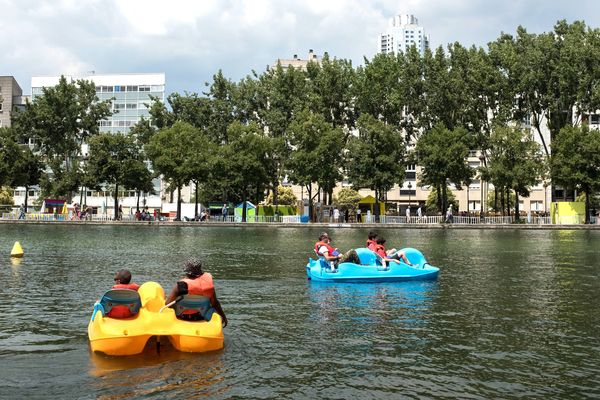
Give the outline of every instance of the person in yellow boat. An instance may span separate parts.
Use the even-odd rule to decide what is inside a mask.
[[[139,285],[131,282],[132,275],[130,271],[126,269],[121,269],[115,273],[114,282],[112,289],[125,289],[137,291],[139,289]],[[108,317],[115,318],[127,318],[133,316],[130,310],[127,306],[121,305],[115,305],[107,315]]]
[[[192,258],[184,264],[185,277],[178,282],[184,282],[187,286],[188,294],[205,296],[210,299],[211,304],[217,313],[221,316],[223,323],[223,327],[227,326],[228,322],[227,318],[218,299],[214,288],[213,279],[211,274],[202,270],[202,262],[198,259]],[[181,317],[181,319],[193,321],[202,320],[201,314],[194,310],[186,310]],[[166,301],[167,304],[177,299],[180,294],[177,282],[172,289]]]

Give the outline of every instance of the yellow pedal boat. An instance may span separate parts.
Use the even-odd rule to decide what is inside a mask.
[[[141,353],[149,339],[154,336],[162,337],[166,336],[176,349],[183,352],[204,352],[222,349],[224,345],[224,340],[221,316],[210,307],[210,302],[206,297],[194,296],[184,296],[182,301],[178,302],[175,309],[165,307],[165,297],[163,288],[156,282],[146,282],[136,291],[121,289],[109,290],[94,306],[93,314],[88,326],[88,335],[92,351],[118,356],[132,355]],[[176,318],[176,312],[182,310],[186,304],[192,304],[189,308],[193,308],[202,302],[204,321],[184,321]],[[114,305],[126,305],[135,315],[131,317],[122,319],[111,318],[106,316]]]

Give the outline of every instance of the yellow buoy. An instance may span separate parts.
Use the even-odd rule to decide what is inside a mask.
[[[22,248],[19,242],[17,240],[14,245],[11,252],[11,257],[23,257],[24,253]]]

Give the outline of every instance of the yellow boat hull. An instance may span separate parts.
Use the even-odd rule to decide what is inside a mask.
[[[224,340],[221,317],[215,311],[210,321],[198,321],[190,322],[177,319],[173,309],[167,308],[159,312],[165,304],[165,298],[163,288],[156,282],[146,282],[138,290],[142,305],[138,314],[134,317],[123,319],[116,319],[104,316],[99,313],[90,322],[88,326],[88,335],[92,351],[118,356],[132,355],[141,353],[149,339],[154,336],[167,337],[176,349],[183,352],[204,352],[222,349],[224,344]]]

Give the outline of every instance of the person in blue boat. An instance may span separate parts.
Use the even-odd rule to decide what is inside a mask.
[[[318,257],[322,257],[332,265],[332,269],[335,269],[339,263],[348,262],[360,265],[361,264],[359,256],[353,248],[344,254],[341,254],[337,248],[333,248],[329,235],[325,231],[319,236],[319,240],[315,244],[314,249]]]
[[[386,251],[385,247],[386,239],[381,236],[377,236],[376,241],[375,249],[375,253],[382,257],[382,258],[386,263],[393,262],[400,263],[400,259],[406,264],[410,266],[412,265],[404,253],[404,252],[394,249]]]
[[[213,279],[211,274],[202,270],[202,264],[199,259],[193,258],[184,263],[184,271],[187,276],[179,281],[184,282],[187,286],[187,294],[204,296],[210,299],[211,304],[222,319],[223,327],[227,326],[228,322],[227,318],[218,299],[214,288]],[[195,310],[185,310],[180,319],[191,321],[196,321],[203,320],[199,312]],[[172,289],[165,303],[166,304],[170,303],[175,300],[180,295],[179,290],[179,285],[176,283]]]
[[[125,289],[137,291],[139,289],[139,285],[131,282],[132,275],[130,271],[126,269],[122,269],[117,271],[114,278],[114,284],[111,289]],[[124,305],[115,305],[107,315],[108,317],[115,318],[127,318],[132,316],[130,309]]]
[[[366,242],[366,247],[370,250],[374,251],[376,250],[377,242],[376,242],[378,235],[376,232],[372,231],[370,231],[368,235],[368,238]]]

